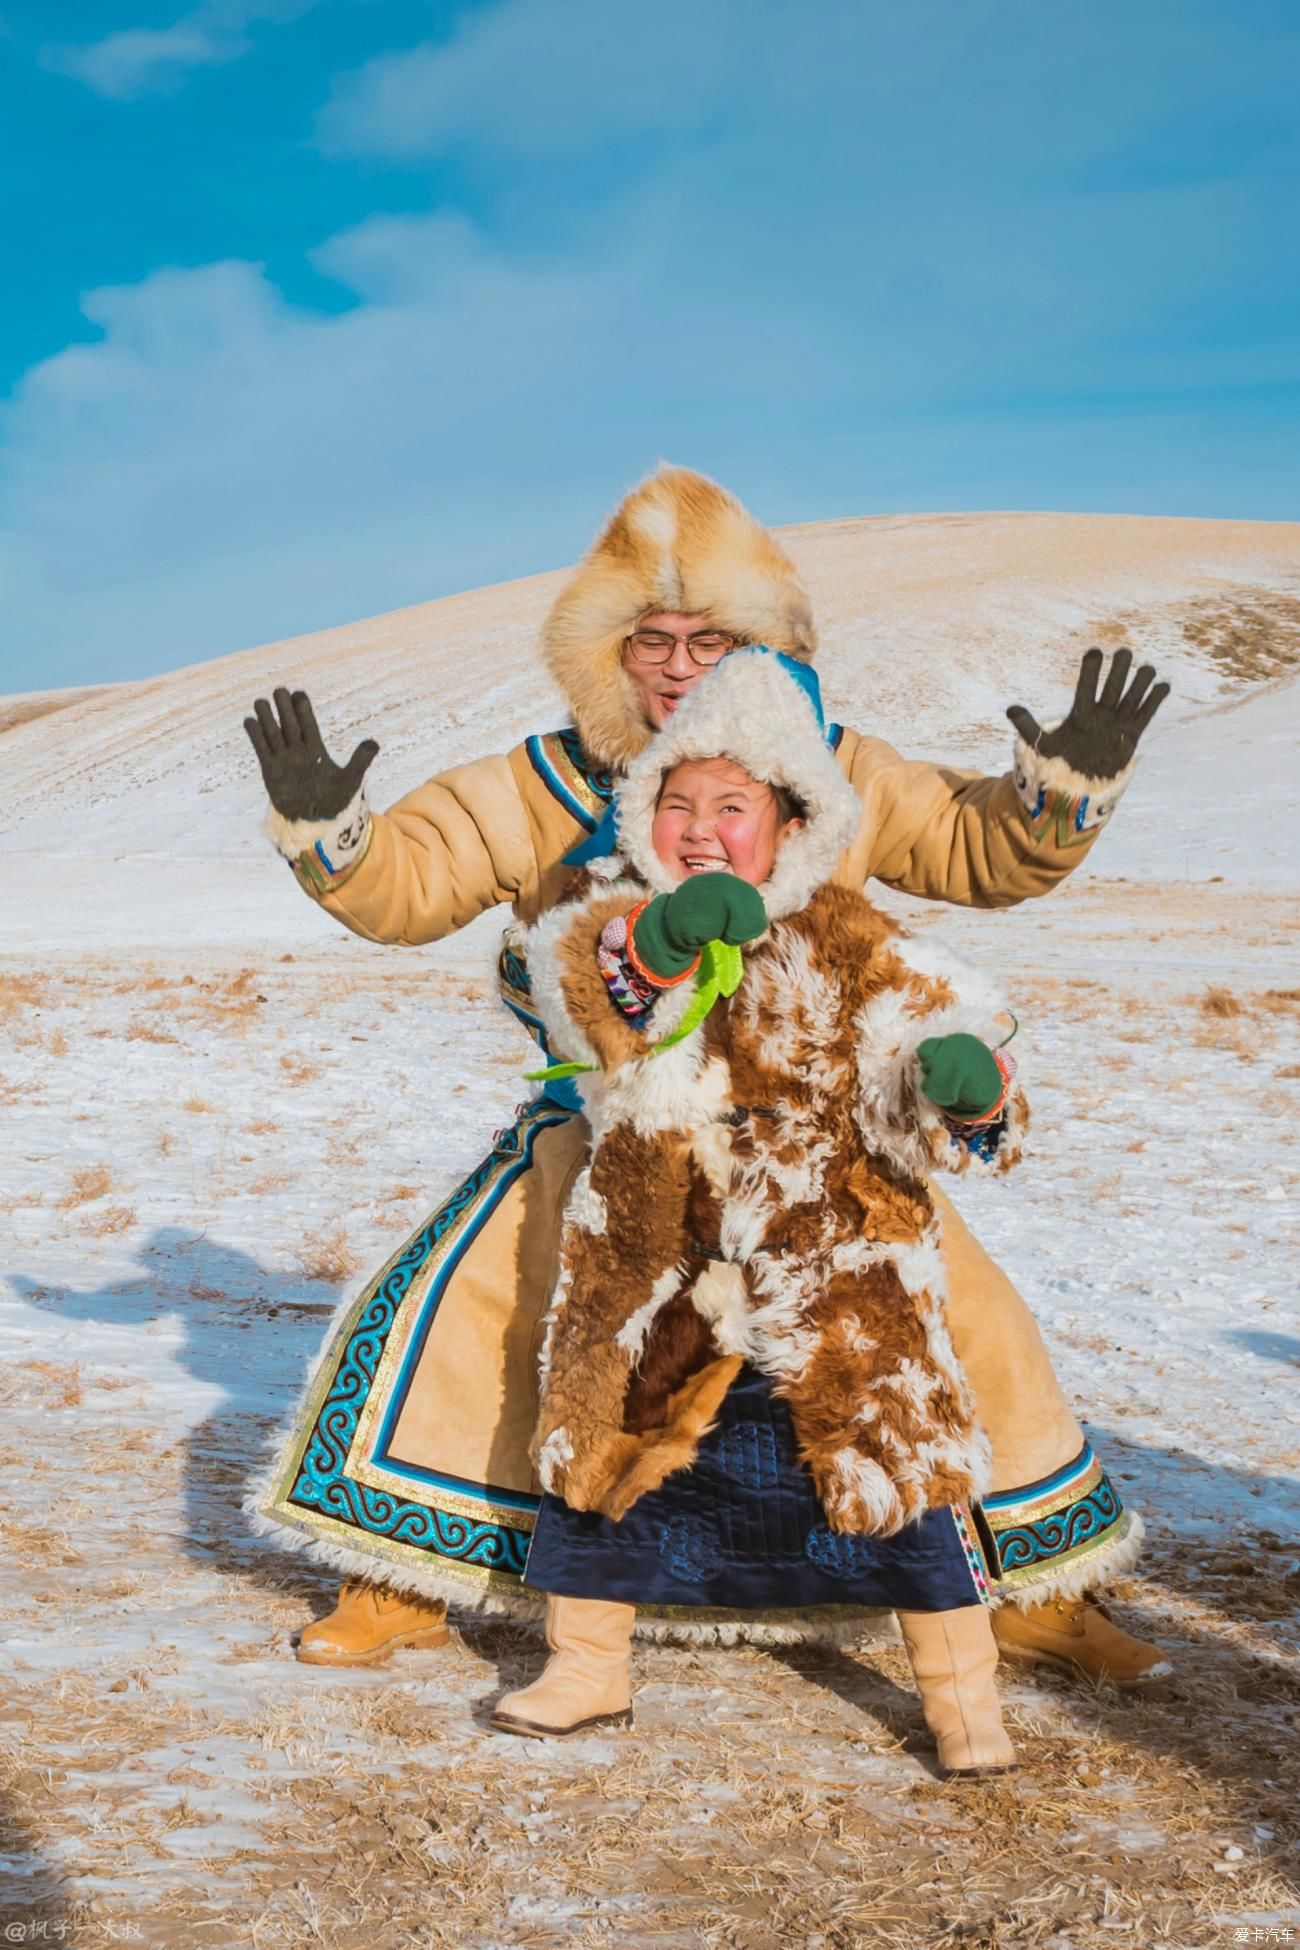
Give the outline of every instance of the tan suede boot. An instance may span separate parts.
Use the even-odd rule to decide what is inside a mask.
[[[1075,1598],[1049,1600],[1027,1606],[1005,1603],[993,1614],[993,1628],[1001,1656],[1013,1661],[1050,1664],[1092,1680],[1132,1689],[1157,1687],[1172,1676],[1174,1669],[1160,1647],[1132,1636],[1110,1620],[1103,1607],[1090,1595]]]
[[[631,1725],[630,1644],[636,1609],[630,1605],[549,1595],[546,1607],[546,1638],[552,1654],[539,1678],[530,1686],[503,1696],[491,1716],[491,1726],[499,1731],[536,1738],[562,1738],[605,1725]]]
[[[994,1679],[998,1653],[987,1610],[979,1605],[941,1612],[901,1612],[897,1614],[928,1726],[936,1737],[940,1767],[945,1776],[969,1776],[1005,1773],[1015,1766],[1014,1750],[1003,1726]]]
[[[410,1597],[381,1584],[350,1582],[342,1587],[335,1612],[303,1629],[297,1645],[297,1657],[300,1662],[331,1666],[366,1666],[380,1663],[399,1647],[441,1647],[449,1642],[445,1602]]]

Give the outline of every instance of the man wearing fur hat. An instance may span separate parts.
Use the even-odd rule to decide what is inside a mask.
[[[561,1215],[590,1135],[571,1083],[554,1079],[337,1319],[287,1440],[255,1503],[257,1521],[349,1573],[335,1613],[303,1632],[298,1657],[314,1664],[373,1664],[399,1645],[443,1643],[447,1598],[481,1612],[541,1609],[521,1579],[541,1490],[531,1464],[540,1326],[556,1270]],[[378,746],[368,739],[341,768],[327,756],[306,694],[279,691],[246,721],[272,802],[267,829],[305,892],[352,931],[374,942],[420,945],[443,938],[498,903],[528,926],[560,900],[575,864],[609,851],[606,820],[617,777],[723,655],[759,643],[808,664],[816,647],[809,600],[787,556],[731,495],[698,474],[665,467],[627,497],[554,605],[543,634],[545,660],[572,709],[574,725],[432,778],[382,815],[368,809],[363,776]],[[950,1331],[993,1448],[993,1479],[982,1507],[1001,1651],[1133,1686],[1169,1672],[1161,1651],[1119,1630],[1091,1595],[1138,1555],[1141,1520],[1124,1507],[1066,1403],[1029,1310],[935,1185],[942,1220]],[[1017,732],[1011,768],[995,779],[903,759],[880,739],[831,725],[826,738],[863,811],[833,879],[860,890],[874,877],[900,892],[977,907],[1006,906],[1052,890],[1087,853],[1131,777],[1137,741],[1168,689],[1119,652],[1100,691],[1101,652],[1088,651],[1069,715],[1046,733],[1021,706],[1008,711]],[[498,967],[502,999],[545,1048],[517,933],[508,931]],[[728,1637],[743,1629],[740,1614],[695,1612],[692,1628]],[[766,1635],[802,1636],[801,1623],[771,1619]]]

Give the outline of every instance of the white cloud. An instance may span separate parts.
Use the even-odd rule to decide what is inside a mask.
[[[1290,507],[1279,434],[1261,412],[1256,433],[1230,408],[1231,389],[1257,382],[1281,305],[1241,324],[1240,293],[1283,295],[1290,262],[1277,250],[1278,212],[1248,182],[1163,180],[1123,192],[1088,175],[1095,157],[1137,145],[1166,50],[1113,64],[1114,15],[1081,17],[1047,49],[936,0],[869,9],[763,0],[752,16],[718,0],[599,12],[584,0],[512,0],[469,16],[447,47],[370,66],[339,90],[325,132],[338,147],[469,148],[497,242],[457,216],[376,217],[321,244],[313,265],[346,290],[344,311],[297,310],[254,263],[212,264],[90,294],[84,308],[103,334],[32,369],[0,412],[0,596],[8,642],[45,668],[5,667],[0,688],[143,673],[571,559],[617,493],[662,453],[720,475],[775,521],[898,507],[1046,504],[1223,513],[1225,480],[1241,514]],[[1076,77],[1081,39],[1087,72],[1116,69],[1105,118]],[[1177,106],[1192,127],[1206,90],[1234,72],[1231,49]],[[1195,399],[1172,440],[1161,399]],[[1280,383],[1293,371],[1278,331],[1273,357]]]
[[[72,347],[30,371],[0,418],[0,603],[6,615],[6,690],[161,668],[499,576],[503,559],[541,567],[567,550],[566,514],[591,430],[573,423],[600,358],[584,322],[605,315],[627,273],[623,264],[508,262],[457,220],[377,220],[333,239],[318,253],[321,267],[365,295],[352,310],[326,317],[290,307],[257,265],[235,262],[161,272],[134,286],[91,293],[83,308],[105,335],[99,343]],[[632,472],[655,454],[637,451]]]
[[[450,39],[380,55],[338,81],[318,123],[321,145],[333,154],[411,157],[467,145],[504,157],[579,151],[606,137],[657,144],[712,120],[720,123],[747,112],[747,95],[767,70],[792,22],[789,0],[766,0],[757,13],[752,0],[656,0],[655,6],[610,7],[605,0],[508,0],[463,17]]]
[[[245,30],[256,21],[290,22],[316,4],[318,0],[208,0],[166,28],[125,29],[96,42],[77,44],[49,44],[40,50],[41,65],[80,81],[102,96],[121,101],[178,87],[195,68],[231,61],[247,51],[250,44]]]

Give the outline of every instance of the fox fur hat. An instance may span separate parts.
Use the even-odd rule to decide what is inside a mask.
[[[770,876],[760,890],[770,919],[779,919],[802,908],[815,890],[831,878],[838,860],[856,834],[862,815],[861,803],[825,740],[814,674],[764,647],[732,652],[693,689],[641,754],[632,760],[614,801],[617,856],[591,867],[596,877],[607,878],[627,864],[654,893],[671,892],[678,881],[654,852],[652,825],[665,774],[682,761],[723,757],[734,761],[756,780],[785,789],[798,801],[804,825],[781,844]]]
[[[634,687],[623,669],[623,643],[642,616],[659,609],[700,615],[745,643],[764,643],[803,662],[813,659],[815,635],[809,598],[787,555],[735,497],[705,476],[683,468],[663,466],[626,497],[555,602],[543,628],[542,645],[546,666],[568,701],[586,753],[597,763],[620,770],[645,746],[651,736]]]

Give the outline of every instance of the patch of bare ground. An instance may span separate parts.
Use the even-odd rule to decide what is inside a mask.
[[[1230,594],[1205,598],[1189,605],[1180,622],[1185,640],[1199,649],[1229,678],[1237,682],[1259,682],[1285,676],[1300,667],[1300,598],[1277,590],[1243,587]]]
[[[106,695],[105,687],[89,687],[33,697],[0,700],[0,734],[62,711],[71,705]]]
[[[1169,607],[1120,612],[1088,626],[1087,639],[1110,648],[1129,647],[1138,655],[1156,661],[1171,629],[1207,659],[1230,683],[1242,685],[1283,678],[1300,667],[1300,597],[1286,590],[1250,585],[1231,585],[1223,591]]]

